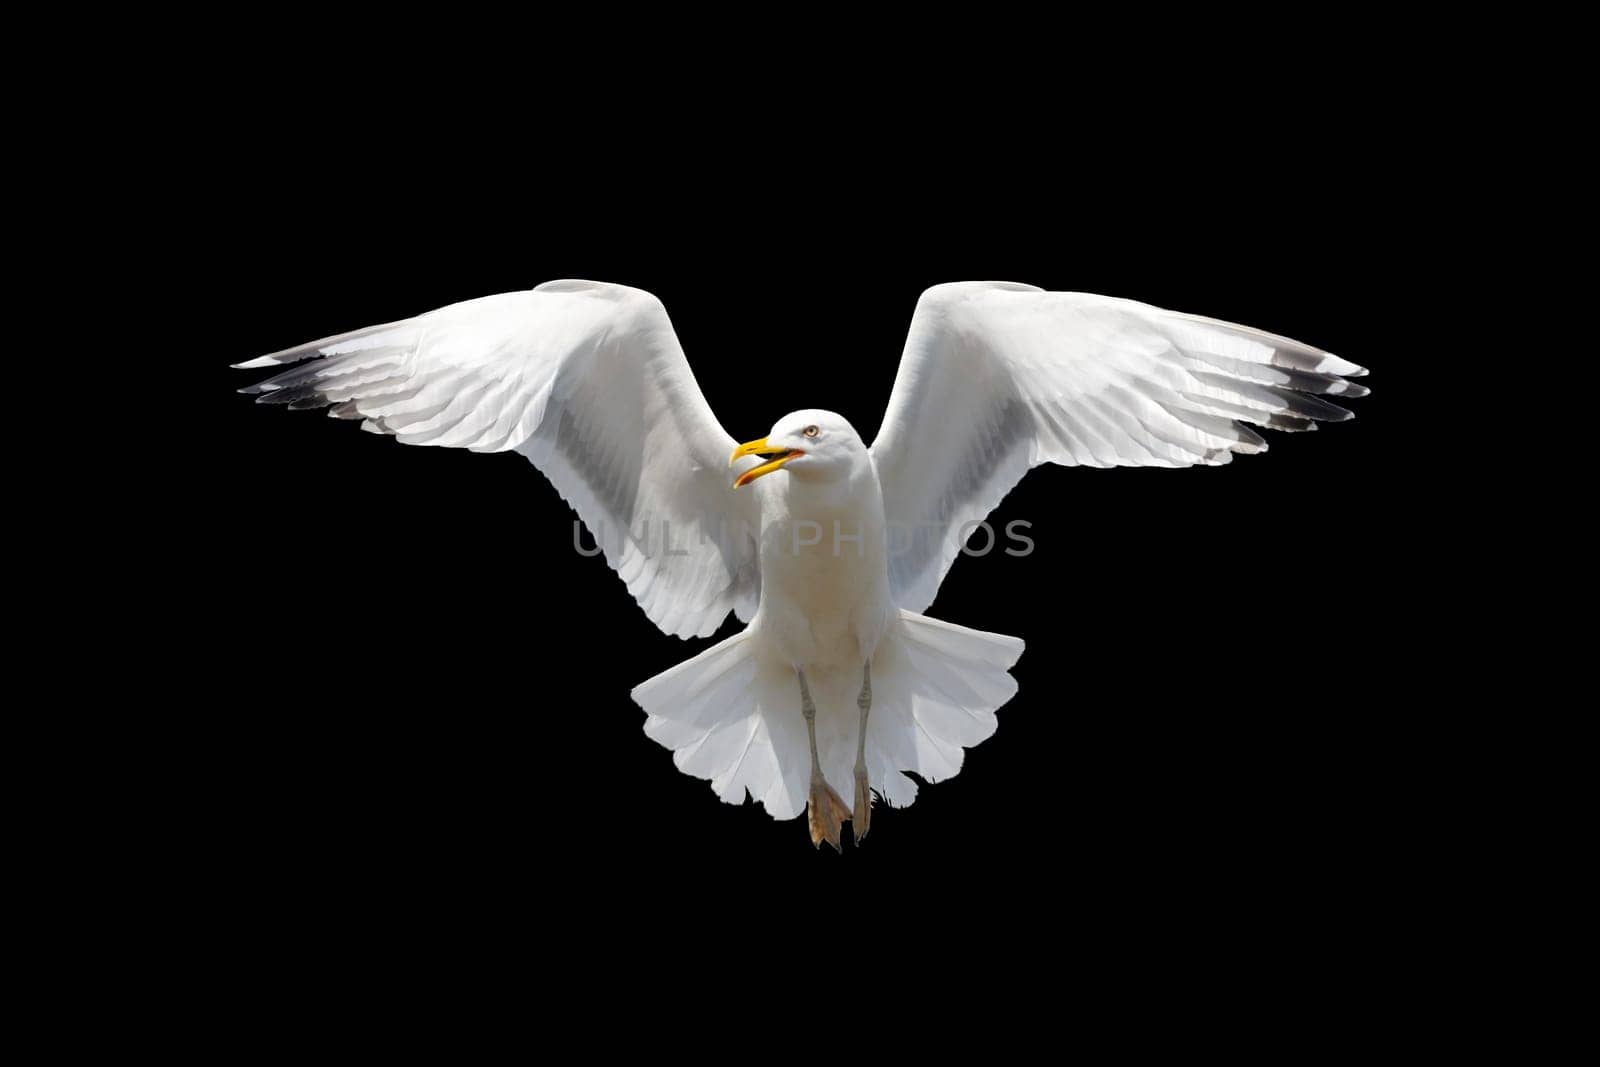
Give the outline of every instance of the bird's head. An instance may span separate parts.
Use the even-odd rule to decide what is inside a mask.
[[[752,455],[767,457],[765,462],[741,472],[733,483],[736,489],[781,469],[793,477],[805,480],[830,481],[846,477],[867,455],[866,447],[850,423],[838,414],[824,410],[807,409],[791,413],[778,420],[767,436],[738,446],[730,457],[730,466],[743,457]]]

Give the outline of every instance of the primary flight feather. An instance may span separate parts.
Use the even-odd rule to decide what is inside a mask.
[[[1023,641],[925,617],[970,525],[983,519],[1033,465],[1166,466],[1216,465],[1267,446],[1246,424],[1296,432],[1351,414],[1325,397],[1361,397],[1363,368],[1309,346],[1261,331],[1119,299],[995,281],[931,287],[918,302],[885,418],[870,449],[837,413],[809,409],[784,416],[764,438],[740,445],[717,422],[696,383],[661,302],[641,289],[568,279],[463,303],[261,357],[240,367],[297,366],[244,390],[263,402],[328,411],[406,443],[522,453],[550,480],[594,534],[607,560],[653,623],[679,638],[710,636],[733,611],[746,629],[633,689],[648,735],[672,750],[679,769],[707,780],[726,802],[752,797],[780,820],[806,812],[813,841],[839,845],[842,822],[853,820],[858,843],[869,828],[873,791],[896,806],[911,803],[917,788],[907,771],[934,783],[959,772],[964,752],[996,729],[995,712],[1017,689],[1009,672]],[[849,806],[829,783],[854,781]]]

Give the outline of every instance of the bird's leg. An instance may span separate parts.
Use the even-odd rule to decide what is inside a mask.
[[[840,839],[842,822],[851,817],[842,799],[826,781],[821,770],[815,731],[816,709],[803,672],[797,668],[802,700],[802,711],[807,725],[811,761],[810,788],[807,812],[810,835],[814,845],[818,848],[825,839],[837,850],[841,850]]]
[[[857,757],[854,769],[855,785],[855,804],[853,818],[854,836],[858,845],[869,832],[872,798],[865,758],[867,727],[872,697],[869,659],[864,667],[862,687],[857,700],[860,716]]]

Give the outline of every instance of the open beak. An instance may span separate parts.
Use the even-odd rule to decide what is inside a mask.
[[[733,488],[738,489],[763,476],[779,469],[790,461],[804,455],[803,451],[770,446],[766,437],[737,446],[733,451],[729,460],[730,467],[742,457],[750,455],[771,455],[776,457],[744,472],[733,483]]]

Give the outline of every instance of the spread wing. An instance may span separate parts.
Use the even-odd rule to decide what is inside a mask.
[[[1266,443],[1245,424],[1291,431],[1315,429],[1315,420],[1347,420],[1351,413],[1321,397],[1366,395],[1367,389],[1344,379],[1366,374],[1362,367],[1301,343],[1243,326],[1163,310],[1133,301],[998,282],[938,285],[921,295],[883,424],[872,447],[895,540],[891,557],[891,585],[900,607],[921,613],[932,602],[968,525],[983,520],[1031,467],[1044,463],[1100,467],[1220,465],[1235,454],[1265,451]]]
[[[732,609],[745,619],[753,615],[760,590],[754,539],[758,520],[754,495],[733,492],[727,459],[736,443],[718,424],[692,375],[663,305],[654,295],[633,288],[585,281],[554,281],[527,292],[494,295],[445,307],[418,317],[336,336],[239,364],[243,368],[301,364],[244,390],[263,402],[298,408],[328,407],[334,417],[362,420],[362,428],[412,444],[522,453],[546,476],[581,517],[647,616],[665,632],[681,637],[711,635]]]

